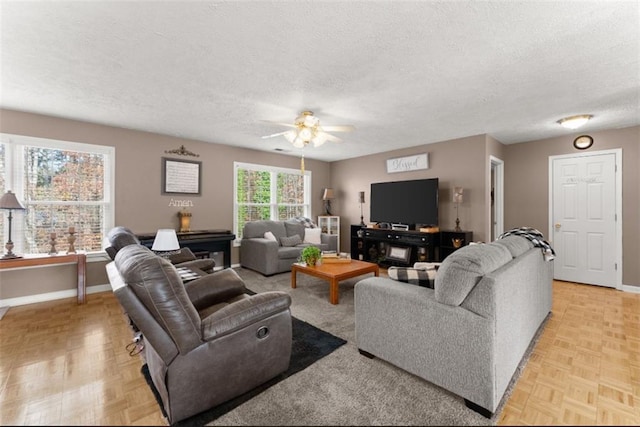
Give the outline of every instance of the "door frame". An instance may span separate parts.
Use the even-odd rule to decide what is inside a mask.
[[[493,240],[497,239],[504,231],[504,161],[490,154],[490,171],[494,172],[493,179],[490,179],[491,183],[490,187],[494,192],[493,196],[494,200],[493,210],[493,214],[489,214],[491,223],[491,227],[489,231],[493,233]]]
[[[549,205],[548,220],[548,235],[551,239],[554,235],[554,231],[553,226],[554,222],[553,215],[553,191],[554,187],[553,174],[553,164],[554,160],[573,158],[581,158],[599,155],[614,154],[615,160],[615,209],[615,228],[616,232],[615,241],[615,261],[616,265],[615,274],[615,289],[622,290],[622,273],[623,269],[622,260],[622,226],[623,222],[622,215],[622,149],[609,149],[611,150],[592,151],[588,152],[549,156],[549,167],[548,171],[549,179],[548,201]],[[551,244],[554,241],[550,240]]]

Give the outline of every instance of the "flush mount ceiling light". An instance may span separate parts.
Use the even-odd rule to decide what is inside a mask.
[[[594,115],[586,114],[582,114],[584,115],[579,115],[567,117],[556,121],[562,126],[569,129],[576,129],[583,125],[591,119]]]

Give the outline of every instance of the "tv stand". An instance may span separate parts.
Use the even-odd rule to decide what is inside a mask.
[[[351,225],[351,258],[377,263],[383,266],[411,266],[416,262],[436,262],[435,250],[439,242],[439,232],[429,233],[415,231],[366,228],[356,225]]]

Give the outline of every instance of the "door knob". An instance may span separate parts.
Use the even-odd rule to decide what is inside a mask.
[[[555,226],[556,229],[560,229],[561,228],[561,224],[560,223],[556,223]]]

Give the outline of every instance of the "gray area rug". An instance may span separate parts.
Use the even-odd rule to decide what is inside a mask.
[[[292,298],[292,315],[321,329],[346,340],[346,344],[302,371],[282,381],[214,421],[210,425],[495,425],[501,406],[492,419],[488,419],[467,408],[462,398],[376,358],[370,359],[360,355],[355,344],[354,285],[363,277],[346,280],[340,283],[340,302],[337,306],[328,302],[329,290],[327,281],[298,274],[296,290],[290,287],[291,273],[284,273],[268,277],[244,268],[236,268],[237,273],[245,280],[247,288],[259,293],[274,290],[286,291]],[[505,394],[508,398],[514,381]]]

